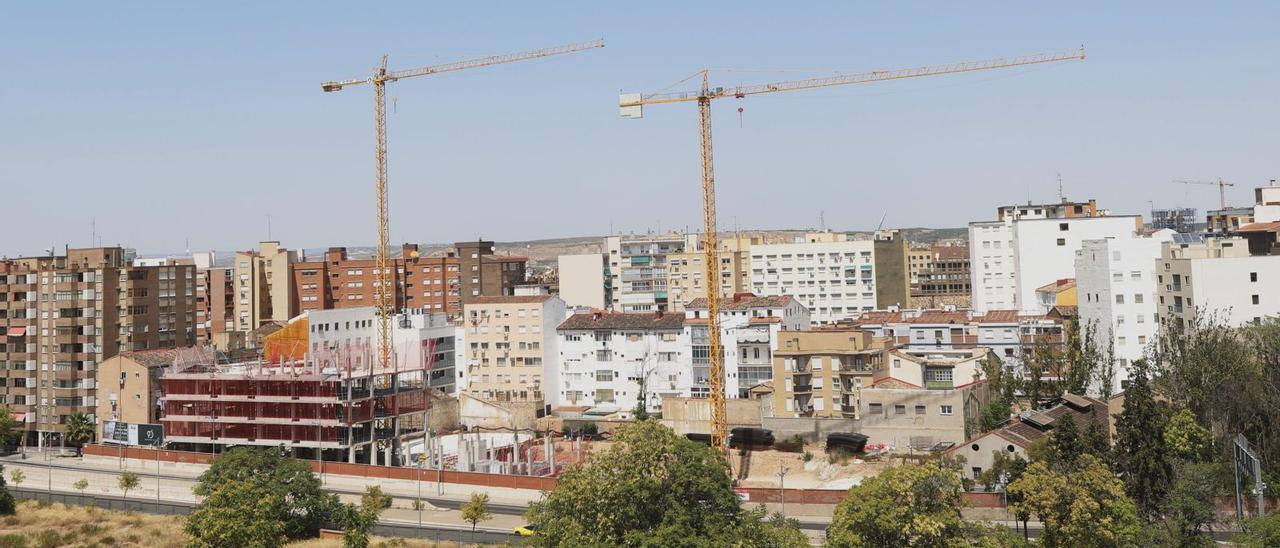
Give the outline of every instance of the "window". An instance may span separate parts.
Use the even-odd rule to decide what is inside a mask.
[[[1144,295],[1140,293],[1135,293],[1134,296],[1134,301],[1132,301],[1136,304],[1143,304],[1144,302]]]
[[[869,403],[869,414],[883,414],[883,405],[880,403]]]
[[[953,415],[953,405],[940,405],[940,414],[946,416]]]
[[[1260,300],[1259,295],[1251,295],[1252,303],[1255,305],[1260,304]]]
[[[1115,295],[1115,303],[1118,304],[1124,304],[1125,302],[1124,295],[1122,294],[1119,294]]]
[[[926,407],[925,405],[917,404],[914,409],[916,415],[924,415],[926,412]]]
[[[614,371],[610,370],[597,370],[595,376],[595,380],[599,382],[609,382],[614,380]]]
[[[1257,272],[1251,272],[1250,275],[1250,282],[1257,282],[1258,279]]]
[[[1061,238],[1057,239],[1056,244],[1058,246],[1064,246],[1066,245],[1066,241],[1064,238]]]
[[[901,404],[894,405],[894,410],[896,415],[902,415],[906,414],[906,406]]]
[[[1117,272],[1113,273],[1113,281],[1123,281],[1123,273],[1121,272]]]
[[[1069,229],[1069,223],[1059,223],[1059,230],[1062,231],[1068,231]]]

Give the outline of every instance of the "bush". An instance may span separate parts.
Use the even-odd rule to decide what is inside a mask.
[[[808,462],[812,460],[813,456],[812,452],[806,451],[805,451],[802,458],[804,462]]]

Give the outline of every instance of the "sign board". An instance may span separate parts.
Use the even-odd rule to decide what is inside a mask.
[[[747,491],[739,489],[735,489],[735,492],[741,501],[748,502],[750,499],[750,493]]]
[[[123,445],[132,445],[157,446],[163,443],[163,430],[161,425],[155,424],[133,424],[120,421],[104,421],[102,442]]]

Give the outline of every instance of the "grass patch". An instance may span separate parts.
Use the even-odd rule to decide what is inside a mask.
[[[158,516],[119,512],[88,507],[21,501],[18,506],[16,515],[7,517],[0,521],[0,548],[13,546],[27,548],[67,546],[144,546],[162,548],[180,548],[186,545],[186,536],[182,531],[182,517]]]

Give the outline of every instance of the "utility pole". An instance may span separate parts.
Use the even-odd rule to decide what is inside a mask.
[[[785,517],[786,516],[785,507],[785,477],[789,471],[789,468],[780,464],[778,475],[780,488],[779,488],[781,507],[780,513]]]

